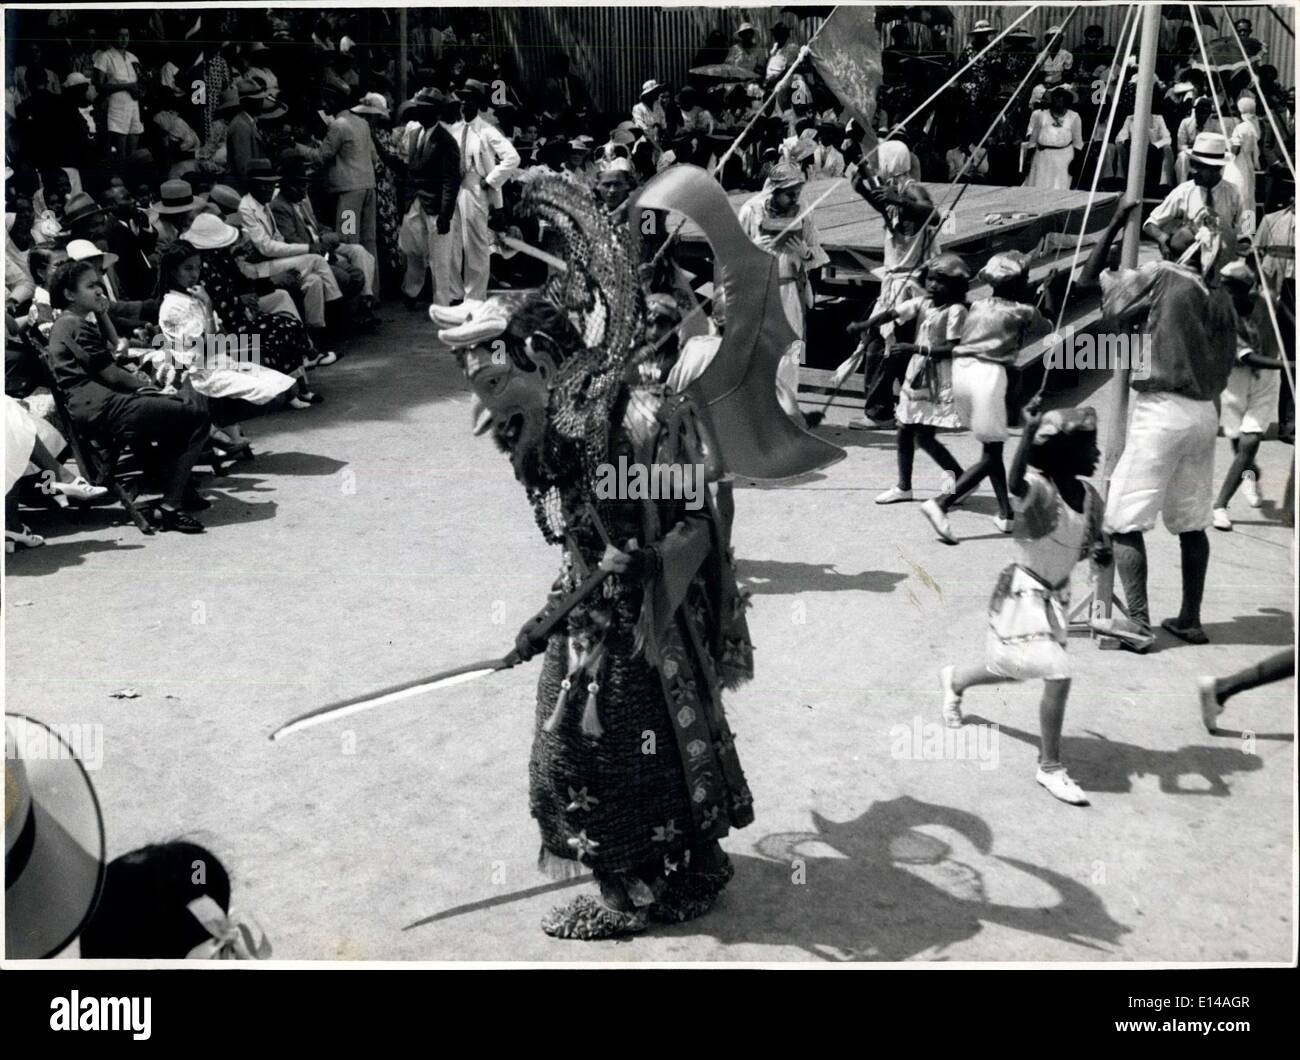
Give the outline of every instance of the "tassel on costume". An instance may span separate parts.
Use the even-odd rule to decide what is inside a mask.
[[[587,686],[588,694],[581,722],[582,732],[586,735],[595,738],[602,736],[604,731],[599,721],[597,698],[600,688],[599,680],[605,653],[604,647],[596,647],[587,657],[585,668],[591,678]]]

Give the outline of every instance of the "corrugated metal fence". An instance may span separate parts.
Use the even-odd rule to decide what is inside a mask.
[[[759,29],[759,41],[770,43],[768,28],[778,17],[790,24],[801,42],[821,21],[782,16],[776,7],[743,8],[629,6],[605,7],[499,7],[491,9],[494,46],[511,55],[522,75],[522,83],[533,91],[540,90],[547,74],[549,58],[558,51],[569,55],[574,73],[584,79],[599,109],[626,112],[636,102],[642,83],[651,78],[682,85],[693,56],[704,46],[710,31],[722,30],[729,47],[736,26],[749,21]]]
[[[510,55],[522,74],[522,85],[539,92],[547,75],[549,57],[559,51],[569,55],[573,71],[585,80],[600,110],[629,111],[644,81],[652,77],[680,86],[690,63],[712,30],[721,30],[730,44],[735,27],[747,20],[759,28],[759,41],[770,42],[769,27],[776,18],[788,22],[800,43],[815,31],[821,19],[782,14],[780,7],[666,7],[621,5],[608,7],[496,7],[490,8],[494,47]],[[1285,86],[1294,84],[1294,43],[1265,6],[1230,5],[1233,18],[1251,18],[1254,35],[1265,44]],[[1116,43],[1128,5],[1089,5],[1077,14],[1066,33],[1068,48],[1080,43],[1087,24],[1102,25],[1107,43]],[[954,53],[966,44],[967,31],[976,19],[987,18],[999,29],[1014,20],[1021,10],[1014,5],[973,5],[952,5],[956,19],[950,38]],[[1048,26],[1063,20],[1073,8],[1051,6],[1036,11],[1021,25],[1041,40]],[[1163,36],[1171,44],[1181,22],[1164,21]],[[1275,8],[1290,24],[1294,21],[1292,9],[1284,5]],[[1216,6],[1210,10],[1222,28],[1223,12]]]
[[[1227,5],[1233,20],[1246,18],[1252,21],[1252,35],[1268,47],[1269,61],[1278,69],[1280,82],[1288,87],[1294,84],[1294,42],[1265,6]],[[1104,41],[1113,47],[1117,44],[1126,13],[1132,5],[1082,5],[1085,9],[1077,13],[1065,32],[1065,47],[1071,49],[1082,43],[1084,30],[1090,24],[1100,25],[1105,32]],[[965,46],[968,29],[978,19],[988,19],[997,31],[1013,22],[1023,12],[1023,6],[972,4],[955,9],[954,52]],[[1043,39],[1049,26],[1064,22],[1073,6],[1045,6],[1034,12],[1020,25],[1038,39]],[[1212,30],[1201,18],[1201,28],[1207,42],[1220,34],[1230,34],[1230,27],[1225,24],[1222,8],[1216,4],[1207,9],[1219,27]],[[1163,19],[1161,33],[1161,48],[1171,47],[1180,27],[1192,23]],[[1294,12],[1289,4],[1273,7],[1294,31]],[[1197,5],[1199,17],[1204,5]]]

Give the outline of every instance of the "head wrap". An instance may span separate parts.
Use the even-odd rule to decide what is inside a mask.
[[[1012,281],[1025,274],[1028,267],[1027,256],[1017,251],[1006,251],[992,256],[977,275],[980,280],[993,284],[1000,284]]]
[[[1037,445],[1057,435],[1069,435],[1079,433],[1097,433],[1097,418],[1095,410],[1089,406],[1050,410],[1043,415],[1034,436],[1034,444]]]

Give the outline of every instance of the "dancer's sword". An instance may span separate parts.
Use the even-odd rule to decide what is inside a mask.
[[[350,715],[393,703],[445,687],[470,681],[488,674],[513,667],[525,660],[517,647],[500,658],[480,661],[334,703],[294,718],[271,733],[270,740],[277,741],[293,733]],[[583,600],[600,586],[609,572],[597,567],[573,590],[531,618],[521,632],[534,642],[544,642],[559,623]]]

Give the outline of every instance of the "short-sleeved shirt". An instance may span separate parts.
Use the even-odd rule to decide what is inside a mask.
[[[954,350],[954,357],[972,356],[987,362],[1003,365],[1014,364],[1016,357],[1030,335],[1037,330],[1050,331],[1050,322],[1033,306],[993,296],[974,301],[967,313],[960,340]]]
[[[894,309],[895,320],[900,323],[919,318],[916,334],[916,345],[927,348],[954,343],[961,339],[969,308],[963,303],[955,303],[940,307],[935,305],[929,295],[902,300]]]
[[[1149,216],[1146,223],[1157,227],[1166,234],[1171,234],[1185,223],[1197,228],[1203,222],[1219,231],[1223,245],[1223,253],[1233,258],[1237,257],[1236,242],[1240,234],[1241,214],[1241,201],[1239,192],[1228,180],[1222,180],[1209,192],[1191,179],[1174,188]]]
[[[1295,274],[1295,210],[1292,206],[1277,212],[1266,214],[1260,224],[1255,237],[1255,244],[1260,248],[1262,271],[1272,282],[1275,288],[1280,279],[1293,279]]]
[[[1220,286],[1209,288],[1197,270],[1168,261],[1155,261],[1140,268],[1106,272],[1101,275],[1104,318],[1119,326],[1142,319],[1142,337],[1148,372],[1132,380],[1133,389],[1143,392],[1169,392],[1205,402],[1216,398],[1224,388],[1235,358],[1236,314],[1229,294]]]
[[[1086,509],[1096,504],[1089,492],[1085,494],[1089,499],[1084,512],[1078,512],[1065,503],[1052,481],[1040,472],[1031,468],[1025,474],[1026,492],[1022,498],[1012,494],[1011,503],[1015,516],[1015,541],[1018,563],[1034,573],[1050,586],[1067,586],[1074,565],[1082,559],[1093,532],[1091,521],[1097,516]]]

